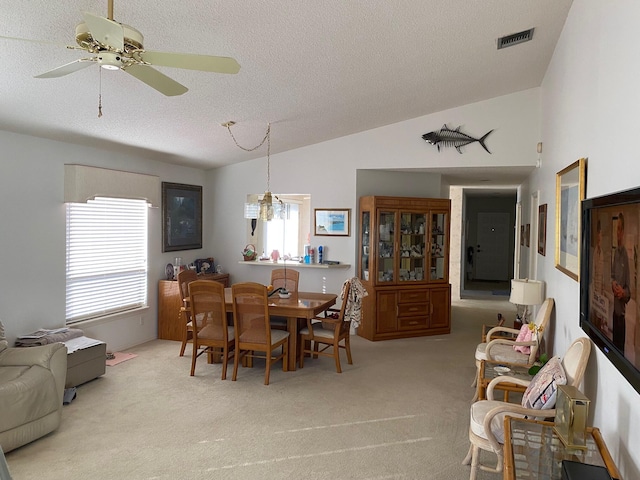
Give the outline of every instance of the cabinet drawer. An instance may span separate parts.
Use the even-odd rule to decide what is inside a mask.
[[[421,317],[414,317],[398,318],[399,329],[410,329],[423,328],[427,328],[428,324],[428,316],[423,316]]]
[[[425,289],[426,290],[410,290],[402,291],[402,290],[398,292],[398,303],[407,303],[428,302],[429,298],[429,291]]]
[[[429,303],[414,303],[412,304],[398,304],[398,317],[421,316],[426,316],[428,313]]]

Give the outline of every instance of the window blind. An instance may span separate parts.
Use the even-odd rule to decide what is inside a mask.
[[[66,324],[133,309],[147,305],[147,262],[148,204],[143,200],[97,197],[84,203],[67,203],[66,273]]]

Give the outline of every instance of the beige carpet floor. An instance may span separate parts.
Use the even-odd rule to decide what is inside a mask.
[[[343,355],[343,374],[337,374],[331,358],[305,361],[305,368],[287,374],[279,368],[272,372],[270,386],[263,386],[264,366],[258,361],[253,369],[241,368],[236,382],[220,380],[221,365],[209,365],[202,356],[193,377],[189,377],[190,357],[178,357],[178,342],[157,340],[129,349],[138,357],[109,368],[104,376],[79,387],[76,399],[64,409],[62,425],[56,432],[6,455],[14,480],[41,479],[81,480],[230,479],[418,479],[457,480],[469,477],[469,467],[460,464],[468,449],[468,414],[473,391],[470,385],[475,372],[473,352],[479,340],[482,323],[495,323],[497,311],[512,319],[514,307],[505,300],[485,299],[454,301],[451,335],[373,342],[352,336],[353,365],[347,365]],[[500,480],[500,475],[480,472],[479,479]],[[482,460],[493,461],[488,455]]]

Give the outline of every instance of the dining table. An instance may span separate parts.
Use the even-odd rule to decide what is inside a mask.
[[[269,314],[274,316],[285,317],[287,320],[287,330],[289,334],[289,340],[288,371],[296,371],[296,366],[298,342],[298,321],[312,319],[336,304],[337,294],[310,292],[292,292],[290,298],[282,298],[276,293],[268,297],[268,306]],[[233,312],[233,305],[231,287],[225,288],[225,303],[227,312]]]

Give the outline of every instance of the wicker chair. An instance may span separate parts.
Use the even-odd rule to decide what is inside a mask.
[[[497,326],[490,329],[486,334],[486,341],[478,344],[475,353],[475,359],[477,371],[472,386],[476,385],[481,360],[496,361],[515,364],[526,365],[533,365],[538,355],[539,348],[548,325],[554,305],[554,299],[548,297],[543,303],[533,323],[537,326],[537,338],[528,342],[520,342],[516,341],[519,330],[503,326]],[[529,353],[522,353],[514,349],[515,346],[529,347]],[[474,396],[474,402],[478,396]]]
[[[196,280],[189,284],[189,290],[193,344],[191,371],[190,375],[194,377],[197,358],[206,352],[210,360],[214,352],[222,354],[222,380],[226,379],[228,361],[235,345],[234,327],[228,326],[225,302],[224,286],[219,282],[203,280]]]
[[[470,480],[476,480],[478,466],[481,470],[499,473],[503,468],[504,419],[506,415],[520,417],[546,418],[555,416],[555,409],[536,410],[512,403],[493,400],[493,392],[497,384],[504,382],[528,386],[531,382],[526,380],[507,376],[500,376],[491,381],[487,390],[487,400],[483,400],[473,403],[470,410],[470,418],[469,439],[471,444],[467,455],[463,461],[465,465],[471,465]],[[584,374],[591,349],[591,341],[584,337],[578,339],[570,346],[561,362],[568,385],[579,387]],[[497,463],[494,468],[479,464],[479,449],[495,453],[497,457]]]
[[[233,284],[232,288],[235,346],[234,365],[232,380],[236,381],[239,362],[242,358],[249,357],[265,358],[266,362],[265,380],[264,384],[268,386],[271,366],[279,360],[283,360],[283,370],[288,371],[288,347],[289,333],[281,330],[272,330],[269,321],[267,289],[263,284],[249,282]],[[256,351],[265,353],[263,355],[255,355]],[[281,348],[281,354],[275,351]]]

